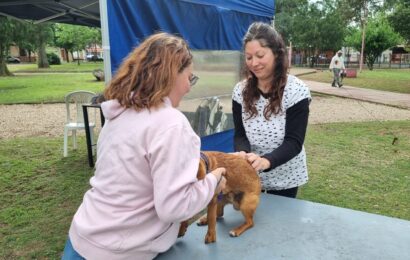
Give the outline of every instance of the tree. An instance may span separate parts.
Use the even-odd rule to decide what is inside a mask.
[[[29,62],[31,62],[31,54],[36,51],[37,48],[35,43],[34,42],[33,35],[35,32],[34,27],[37,26],[30,22],[22,22],[20,30],[22,35],[23,33],[24,37],[19,37],[19,38],[15,40],[16,45],[21,49],[25,49],[28,53],[29,58]]]
[[[393,30],[385,18],[381,17],[375,17],[377,18],[370,19],[366,28],[366,37],[364,43],[365,43],[364,54],[368,68],[373,71],[373,65],[376,59],[380,56],[383,51],[396,45],[402,40],[400,36],[396,33]],[[353,33],[346,38],[346,43],[355,48],[356,49],[361,49],[361,37],[362,33],[361,30],[356,29],[351,32]]]
[[[361,41],[361,49],[360,62],[359,67],[360,65],[360,71],[362,71],[363,59],[365,53],[364,49],[365,45],[366,29],[367,22],[369,17],[372,17],[372,13],[381,10],[383,6],[382,2],[378,0],[343,0],[339,3],[342,16],[347,20],[351,20],[359,24],[362,32]]]
[[[409,46],[410,44],[410,0],[401,0],[395,5],[393,13],[387,17],[389,21],[394,30],[400,34],[406,41]]]
[[[92,28],[83,26],[63,24],[56,24],[56,44],[70,52],[72,55],[74,51],[78,52],[85,49],[88,45],[101,43],[101,36],[100,29],[96,28]]]
[[[0,76],[9,76],[14,75],[7,69],[6,59],[11,45],[23,37],[21,27],[22,27],[22,23],[16,20],[13,20],[7,17],[0,16]]]
[[[310,56],[316,55],[325,50],[336,50],[341,47],[346,33],[347,22],[343,19],[341,14],[338,10],[337,2],[333,0],[328,0],[313,2],[302,0],[295,0],[287,1],[281,0],[277,2],[277,13],[275,21],[275,26],[279,32],[283,35],[288,44],[291,41],[296,48],[304,50]]]
[[[46,50],[45,50],[47,43],[51,40],[53,35],[50,24],[41,24],[35,25],[25,21],[20,21],[0,16],[0,76],[13,75],[8,71],[5,61],[11,44],[23,45],[18,47],[26,48],[33,50],[33,45],[38,52],[38,68],[45,68],[49,67],[46,55]]]
[[[68,53],[73,53],[74,46],[74,42],[70,34],[65,29],[65,25],[61,24],[56,24],[55,29],[55,34],[56,36],[55,41],[55,45],[61,48],[63,48],[66,55],[66,61],[69,62],[69,58]]]
[[[96,55],[96,47],[97,45],[101,45],[102,41],[102,36],[100,28],[90,28],[89,37],[89,41],[88,45],[92,45],[94,48],[94,55]]]
[[[38,53],[38,58],[37,65],[38,63],[38,68],[49,68],[49,65],[46,53],[46,48],[47,44],[52,42],[53,36],[52,24],[48,23],[39,23],[41,24],[37,24],[32,27],[33,32],[32,30],[31,38],[37,49]]]
[[[306,48],[311,46],[318,51],[321,50],[335,50],[341,48],[345,33],[346,23],[330,1],[327,3],[310,3],[307,7],[300,11],[300,17],[294,20],[294,24],[293,28],[295,32],[295,37],[300,45]]]
[[[293,36],[295,33],[293,29],[293,22],[301,16],[297,15],[300,13],[300,10],[304,9],[305,6],[307,6],[308,2],[307,0],[276,0],[275,3],[275,28],[283,37],[287,44],[293,40]]]
[[[322,8],[322,16],[318,23],[318,31],[320,31],[320,49],[325,50],[332,50],[336,52],[338,50],[343,46],[344,39],[347,34],[347,28],[349,21],[343,19],[343,17],[337,5],[337,1],[326,0],[328,1],[323,1]]]

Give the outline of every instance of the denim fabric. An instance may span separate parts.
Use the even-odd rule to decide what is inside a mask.
[[[65,246],[62,258],[62,260],[86,260],[79,254],[78,254],[72,246],[70,239],[68,238]]]
[[[339,87],[341,86],[341,82],[340,73],[341,69],[335,68],[333,68],[333,81],[332,85],[336,85],[334,86]]]

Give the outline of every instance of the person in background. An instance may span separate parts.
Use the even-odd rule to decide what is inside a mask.
[[[334,87],[339,87],[339,88],[343,86],[341,79],[341,73],[345,71],[345,67],[344,62],[342,55],[342,51],[340,50],[332,57],[329,68],[333,73],[333,81],[331,86]]]
[[[165,33],[158,33],[149,37],[129,54],[104,92],[106,101],[101,104],[106,121],[98,140],[97,157],[95,174],[90,181],[91,187],[85,194],[82,202],[72,220],[69,235],[62,259],[151,259],[170,248],[176,241],[181,221],[187,220],[206,207],[216,192],[220,192],[226,181],[223,176],[225,169],[219,168],[211,172],[202,180],[196,180],[200,157],[200,139],[193,131],[186,117],[176,108],[185,94],[187,94],[198,79],[193,73],[192,55],[185,41],[178,37]]]
[[[308,180],[308,176],[305,151],[303,145],[307,126],[311,96],[308,87],[300,80],[294,76],[288,74],[288,61],[286,47],[280,35],[268,24],[256,22],[250,25],[243,41],[243,47],[245,59],[244,74],[245,79],[234,86],[232,97],[232,106],[235,132],[234,137],[234,148],[237,154],[246,158],[259,173],[263,191],[272,194],[295,198],[300,185],[305,184]]]

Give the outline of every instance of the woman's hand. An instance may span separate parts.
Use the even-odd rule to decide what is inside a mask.
[[[248,161],[256,171],[262,171],[267,169],[270,168],[270,161],[265,158],[259,156],[259,155],[252,153],[247,153],[246,156]]]
[[[244,159],[247,159],[246,154],[247,156],[247,153],[243,151],[239,151],[241,152],[235,152],[230,154],[232,154],[238,156]]]
[[[209,172],[212,174],[217,178],[218,182],[217,186],[215,190],[215,194],[219,194],[225,187],[226,183],[226,180],[224,176],[226,172],[226,169],[222,167],[221,167]]]

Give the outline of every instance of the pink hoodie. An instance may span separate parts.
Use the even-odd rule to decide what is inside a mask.
[[[199,163],[200,149],[200,139],[193,131],[186,117],[179,111],[173,107],[167,97],[162,108],[139,111],[124,108],[115,100],[104,102],[102,108],[107,122],[99,135],[95,176],[90,179],[91,189],[85,193],[82,203],[74,216],[69,232],[69,236],[75,250],[84,257],[88,259],[151,259],[170,248],[176,240],[180,222],[189,218],[207,206],[213,195],[217,182],[215,175],[209,174],[199,182],[196,177]]]

